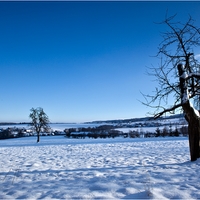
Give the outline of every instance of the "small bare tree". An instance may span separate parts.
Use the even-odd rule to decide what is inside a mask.
[[[200,145],[199,141],[200,137],[200,118],[199,111],[192,105],[199,105],[200,91],[200,64],[196,58],[195,53],[196,47],[200,47],[200,28],[197,28],[194,24],[194,20],[189,16],[188,20],[184,23],[178,22],[174,22],[175,16],[171,16],[173,17],[166,18],[163,23],[170,29],[162,35],[164,40],[160,44],[158,50],[157,58],[161,60],[159,67],[151,67],[149,75],[153,75],[156,79],[158,85],[155,89],[153,95],[144,95],[146,102],[142,103],[153,108],[154,108],[154,118],[157,118],[161,116],[165,113],[170,113],[172,114],[179,110],[184,113],[185,118],[188,123],[189,143],[190,149],[191,161],[195,161],[196,159],[200,157]],[[173,99],[172,105],[169,105],[169,101]]]
[[[33,108],[30,110],[31,112],[29,116],[31,119],[32,120],[31,125],[36,132],[37,134],[37,144],[40,140],[40,132],[44,131],[47,132],[49,131],[50,127],[48,124],[49,123],[49,119],[48,117],[42,108],[38,107],[40,108]]]

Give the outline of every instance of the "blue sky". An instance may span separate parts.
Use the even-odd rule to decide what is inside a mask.
[[[149,110],[137,100],[144,100],[140,92],[149,93],[154,90],[156,83],[152,81],[152,77],[148,77],[145,73],[147,67],[158,64],[159,60],[152,56],[156,54],[158,45],[162,40],[160,33],[167,30],[165,26],[156,24],[164,19],[167,11],[169,16],[177,13],[177,20],[185,21],[189,14],[196,20],[200,20],[200,2],[133,2],[0,2],[0,25],[1,29],[0,42],[0,121],[13,121],[17,122],[28,121],[31,107],[42,107],[52,122],[81,122],[99,120],[119,119],[139,117],[144,117]]]

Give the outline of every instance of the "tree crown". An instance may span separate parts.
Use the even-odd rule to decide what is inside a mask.
[[[158,47],[158,54],[155,56],[160,59],[161,63],[157,68],[154,67],[150,68],[150,73],[147,74],[155,77],[158,84],[154,91],[153,95],[143,95],[146,101],[145,105],[149,106],[155,109],[153,114],[155,118],[159,117],[165,113],[169,112],[174,113],[178,109],[182,109],[183,102],[182,100],[183,98],[181,94],[180,87],[180,77],[179,71],[177,66],[183,66],[183,73],[181,76],[186,81],[187,85],[186,91],[188,96],[188,100],[195,100],[196,98],[200,99],[200,64],[196,58],[195,53],[196,47],[200,46],[200,28],[195,27],[194,21],[190,16],[186,23],[174,22],[175,15],[171,17],[167,18],[161,23],[166,25],[170,30],[162,34],[163,40]],[[173,105],[168,105],[169,99],[173,99]]]
[[[31,125],[35,130],[38,133],[42,131],[48,131],[50,127],[48,126],[49,122],[50,122],[48,117],[46,113],[44,112],[43,108],[39,107],[37,108],[33,108],[30,110],[31,112],[29,116],[30,117],[32,121],[31,120]]]

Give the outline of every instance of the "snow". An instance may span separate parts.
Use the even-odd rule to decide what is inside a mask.
[[[107,139],[68,139],[63,136],[43,136],[39,144],[36,143],[36,137],[28,137],[5,140],[0,140],[0,178],[1,188],[0,199],[147,199],[196,199],[200,198],[200,176],[199,172],[200,164],[200,159],[194,162],[190,162],[188,143],[188,138],[154,138],[146,139],[142,138],[134,139],[125,138]]]
[[[192,108],[194,112],[197,117],[200,117],[199,115],[199,111],[198,110],[194,108],[193,104],[190,102],[189,101],[191,108],[192,106]]]
[[[184,79],[187,79],[188,78],[188,74],[184,71],[182,75],[180,77]]]

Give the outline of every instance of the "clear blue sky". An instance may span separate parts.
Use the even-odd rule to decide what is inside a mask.
[[[189,14],[196,20],[200,20],[200,2],[136,2],[131,2],[0,2],[0,121],[29,121],[29,114],[32,107],[42,107],[52,122],[79,122],[140,117],[144,117],[149,110],[137,100],[144,100],[140,92],[149,93],[154,90],[155,82],[145,74],[146,68],[152,65],[157,65],[159,61],[153,57],[156,53],[158,45],[162,39],[159,32],[168,30],[164,26],[153,23],[163,21],[168,9],[168,16],[177,13],[177,20],[186,20]]]

